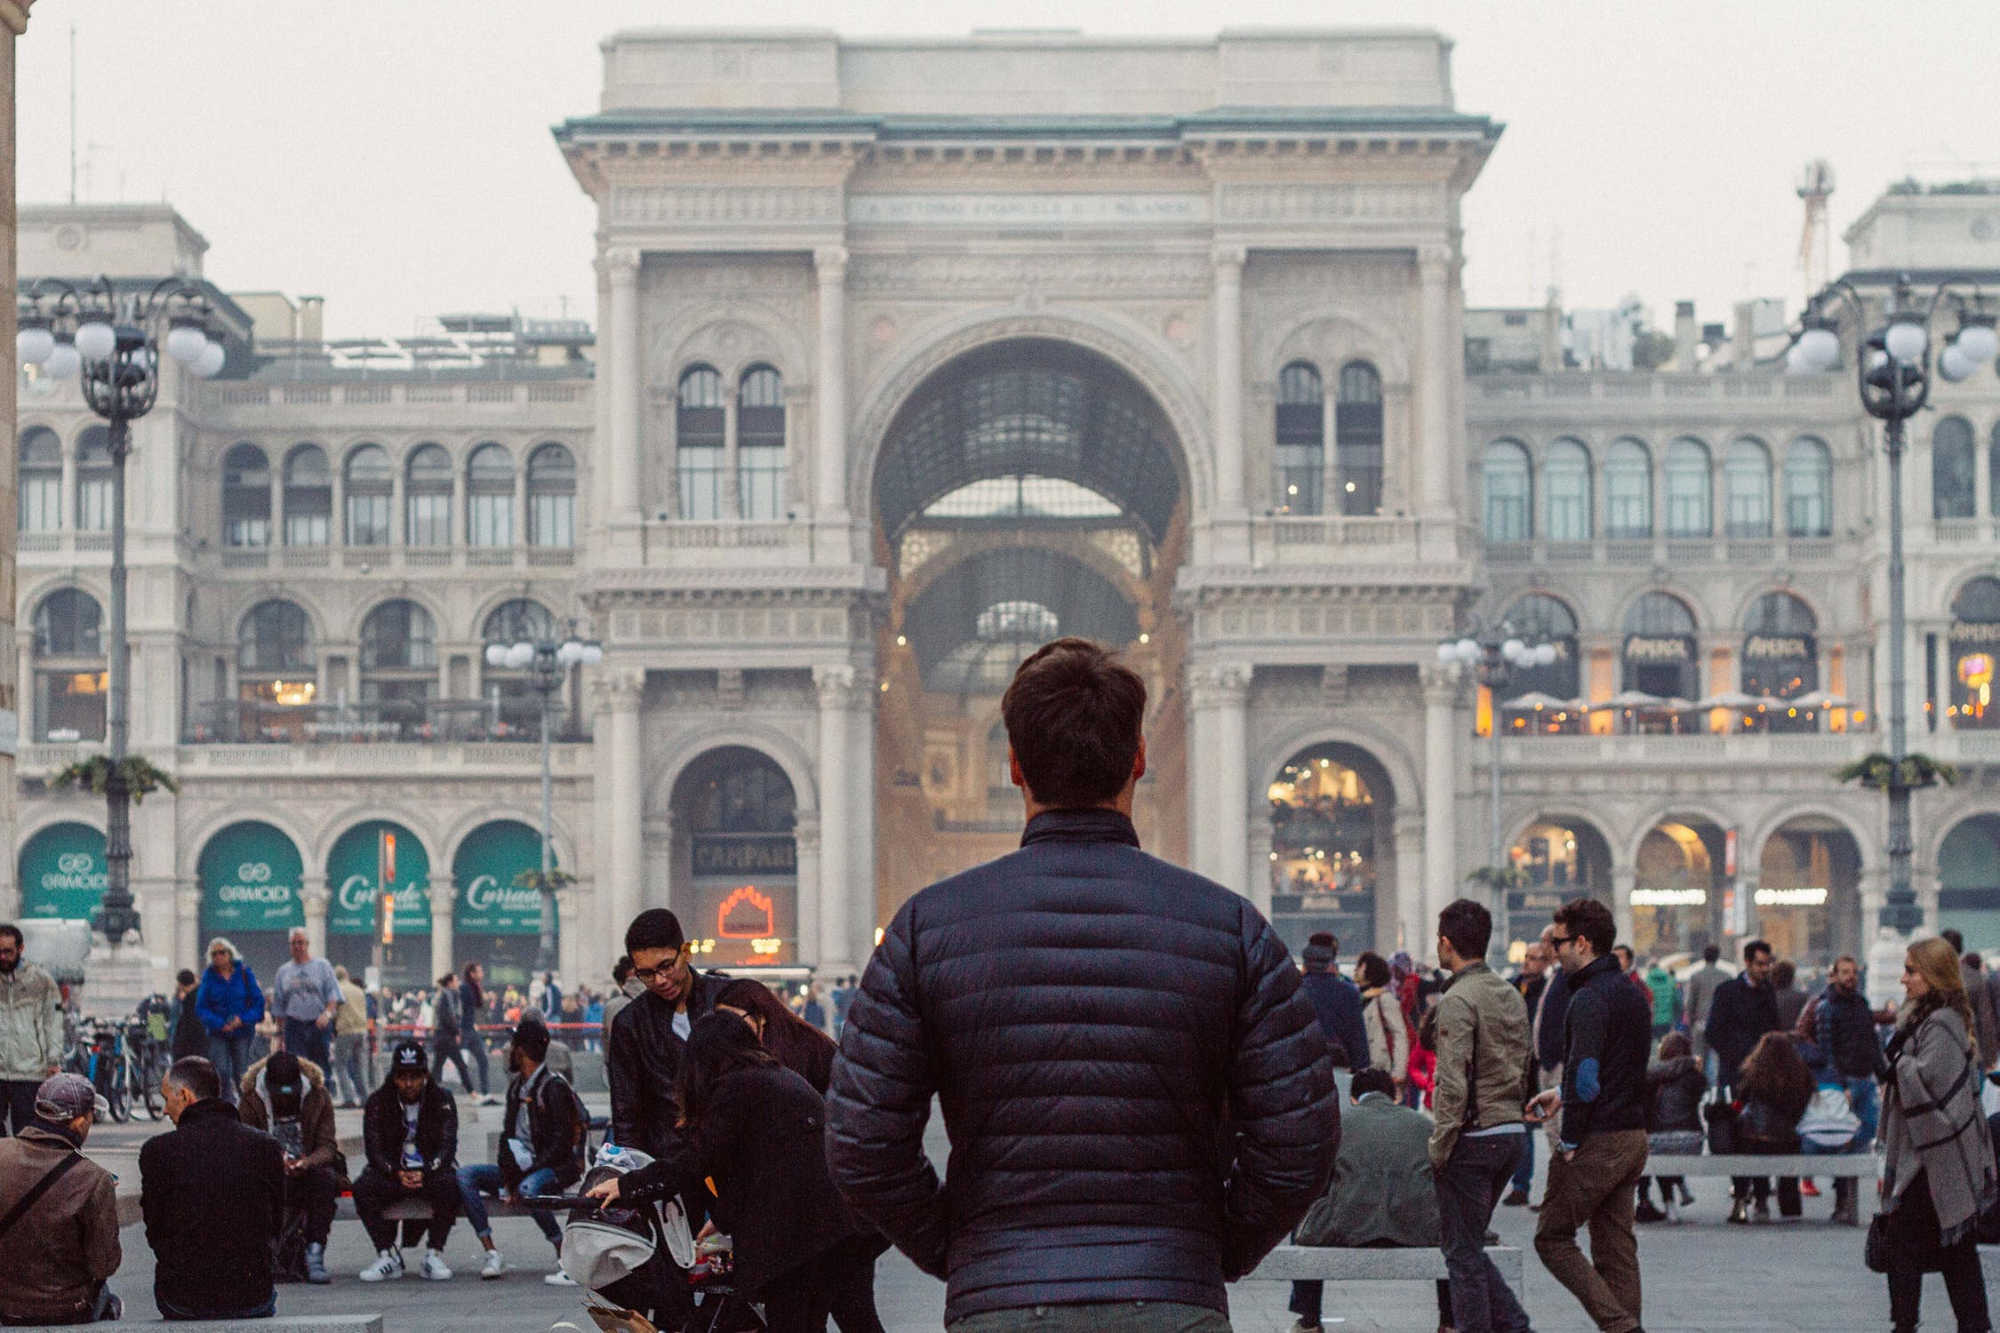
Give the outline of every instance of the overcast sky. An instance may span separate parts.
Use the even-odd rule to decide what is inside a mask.
[[[439,311],[518,309],[527,315],[594,314],[591,208],[553,148],[549,126],[597,106],[601,38],[619,27],[691,22],[832,27],[845,34],[964,33],[977,26],[1080,27],[1088,31],[1209,34],[1226,24],[1425,24],[1452,36],[1458,108],[1503,120],[1507,131],[1465,206],[1468,299],[1475,304],[1536,303],[1553,277],[1569,306],[1605,306],[1634,291],[1670,324],[1673,300],[1694,297],[1705,320],[1726,320],[1729,302],[1751,294],[1799,299],[1797,171],[1810,157],[1830,158],[1840,181],[1831,206],[1836,235],[1893,179],[2000,176],[2000,4],[1993,0],[1650,0],[1151,1],[1017,0],[1002,9],[954,0],[736,0],[724,9],[611,0],[40,0],[19,50],[18,189],[23,202],[62,201],[70,190],[70,25],[77,29],[78,196],[87,201],[171,201],[211,243],[207,273],[223,287],[325,295],[329,336],[407,333]]]

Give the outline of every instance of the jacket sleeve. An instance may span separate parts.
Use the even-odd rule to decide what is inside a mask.
[[[245,1011],[242,1017],[245,1024],[253,1026],[262,1021],[266,1014],[265,997],[254,972],[246,961],[243,966],[245,984]]]
[[[115,1184],[108,1174],[98,1176],[83,1210],[83,1256],[91,1281],[102,1282],[115,1275],[122,1262]]]
[[[393,1126],[387,1113],[390,1108],[385,1097],[370,1098],[364,1109],[364,1151],[368,1168],[393,1181],[400,1166],[400,1122]]]
[[[576,1136],[575,1104],[566,1087],[558,1084],[555,1077],[544,1078],[538,1099],[534,1169],[548,1169],[561,1174],[573,1167]],[[503,1143],[500,1156],[503,1167],[511,1155]]]
[[[314,1112],[306,1127],[304,1141],[307,1149],[301,1162],[308,1167],[333,1167],[338,1154],[338,1137],[331,1094],[323,1092],[318,1098],[308,1095],[306,1103],[314,1108]]]
[[[880,1230],[926,1274],[945,1279],[950,1224],[941,1183],[922,1146],[936,1082],[914,993],[915,978],[913,906],[907,902],[895,917],[870,962],[849,1012],[826,1098],[826,1155],[831,1181],[853,1209]]]
[[[1436,1060],[1433,1099],[1434,1125],[1428,1142],[1432,1168],[1442,1168],[1451,1155],[1463,1127],[1468,1099],[1467,1071],[1472,1059],[1476,1017],[1470,1003],[1447,994],[1439,1003],[1435,1012],[1434,1035]]]
[[[1245,944],[1245,986],[1237,1006],[1226,1078],[1231,1126],[1238,1136],[1236,1161],[1225,1188],[1222,1255],[1225,1280],[1233,1281],[1249,1272],[1292,1229],[1327,1185],[1339,1146],[1340,1120],[1332,1068],[1324,1037],[1286,949],[1259,913],[1246,902],[1240,908]]]
[[[458,1119],[455,1099],[440,1088],[442,1096],[441,1131],[439,1153],[426,1164],[426,1172],[448,1171],[455,1168],[458,1139]]]
[[[1572,995],[1568,1013],[1569,1040],[1563,1074],[1560,1144],[1567,1150],[1581,1145],[1587,1135],[1600,1090],[1601,1065],[1608,1033],[1609,1006],[1595,988],[1586,986]]]
[[[631,1004],[627,1004],[612,1022],[606,1062],[611,1114],[611,1140],[617,1144],[630,1147],[643,1147],[645,1142],[640,1125],[640,1059]]]
[[[1358,990],[1352,990],[1354,999],[1341,1007],[1338,1037],[1349,1053],[1349,1068],[1357,1072],[1369,1066],[1372,1062],[1365,1027],[1362,1021]]]
[[[239,1092],[238,1109],[239,1118],[245,1126],[264,1132],[269,1132],[268,1116],[261,1094],[253,1090]]]
[[[194,996],[196,1016],[209,1031],[219,1033],[227,1021],[227,1016],[220,1007],[219,987],[213,984],[211,973],[204,972]]]
[[[164,1246],[172,1246],[179,1238],[170,1233],[163,1188],[157,1179],[153,1163],[164,1152],[168,1151],[167,1136],[158,1136],[146,1141],[142,1147],[139,1158],[141,1182],[141,1209],[147,1241],[156,1256]]]

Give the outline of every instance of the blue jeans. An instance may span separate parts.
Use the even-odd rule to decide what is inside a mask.
[[[223,1099],[233,1105],[238,1099],[240,1081],[252,1062],[251,1049],[255,1036],[254,1028],[248,1024],[227,1033],[210,1032],[209,1057],[215,1068],[221,1082]]]
[[[491,1227],[482,1193],[499,1194],[501,1189],[501,1174],[498,1164],[472,1164],[458,1167],[457,1176],[464,1203],[465,1217],[477,1236],[483,1240],[491,1237]],[[542,1194],[556,1192],[556,1172],[544,1167],[528,1173],[521,1179],[518,1192],[522,1194]],[[552,1213],[545,1210],[535,1210],[531,1215],[544,1236],[553,1244],[560,1244],[561,1230]],[[500,1151],[510,1151],[504,1141]]]
[[[1531,1326],[1528,1316],[1485,1252],[1485,1233],[1496,1205],[1519,1157],[1521,1139],[1534,1133],[1531,1129],[1523,1133],[1459,1138],[1446,1164],[1434,1174],[1442,1237],[1442,1249],[1449,1275],[1454,1327],[1467,1333],[1525,1333]]]
[[[1523,1142],[1519,1159],[1513,1175],[1509,1183],[1511,1188],[1525,1194],[1531,1189],[1535,1160],[1535,1133],[1530,1132],[1522,1136]]]
[[[1843,1079],[1853,1110],[1861,1122],[1851,1150],[1860,1151],[1872,1146],[1879,1124],[1878,1087],[1873,1077]]]
[[[330,1049],[331,1027],[322,1028],[312,1019],[296,1019],[288,1017],[282,1020],[284,1044],[286,1050],[301,1059],[310,1061],[321,1069],[323,1074],[332,1075]]]

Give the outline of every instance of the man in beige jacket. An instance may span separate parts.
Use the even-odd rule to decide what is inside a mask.
[[[9,1120],[15,1134],[34,1122],[36,1092],[41,1082],[57,1072],[64,1043],[59,986],[45,970],[24,958],[24,937],[18,926],[0,923],[0,1134],[6,1133]]]

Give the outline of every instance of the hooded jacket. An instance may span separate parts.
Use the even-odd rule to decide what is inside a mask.
[[[68,1169],[10,1231],[4,1243],[5,1262],[0,1264],[0,1316],[12,1322],[68,1322],[89,1311],[103,1282],[117,1272],[122,1260],[114,1180],[104,1168],[87,1160]],[[0,1215],[7,1211],[61,1161],[75,1152],[67,1136],[37,1122],[0,1141]]]
[[[47,971],[23,958],[10,973],[0,973],[0,1080],[41,1082],[61,1060],[63,1033],[59,987]]]
[[[299,1114],[305,1152],[300,1160],[305,1167],[326,1167],[341,1179],[347,1176],[346,1162],[339,1149],[333,1102],[326,1089],[324,1075],[314,1062],[301,1058],[298,1063],[308,1085]],[[250,1065],[240,1082],[238,1111],[243,1123],[254,1129],[270,1132],[271,1119],[265,1073],[271,1057],[267,1056]]]
[[[400,1170],[405,1129],[401,1098],[392,1077],[368,1097],[364,1110],[363,1139],[368,1168],[393,1180]],[[426,1175],[455,1170],[458,1130],[455,1098],[435,1081],[427,1078],[422,1095],[417,1127],[417,1147],[424,1160],[422,1169]]]

